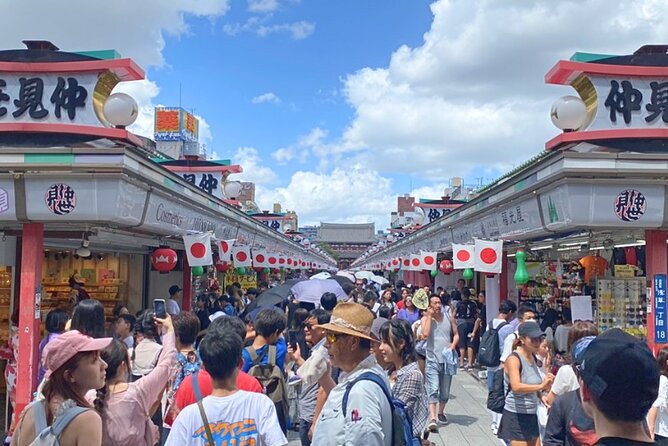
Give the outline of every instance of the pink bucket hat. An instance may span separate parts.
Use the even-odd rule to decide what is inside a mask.
[[[42,354],[42,361],[49,374],[63,366],[68,361],[78,353],[98,351],[107,347],[111,342],[113,338],[93,338],[85,335],[76,330],[72,330],[63,333],[48,343]]]

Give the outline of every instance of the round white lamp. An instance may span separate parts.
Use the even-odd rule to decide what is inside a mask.
[[[238,198],[242,190],[242,186],[240,182],[236,181],[229,181],[224,183],[223,190],[225,197],[233,200]]]
[[[124,93],[114,93],[108,97],[104,104],[103,109],[104,114],[108,121],[114,126],[120,128],[124,128],[131,125],[136,121],[139,112],[137,103],[132,97]]]
[[[565,131],[573,131],[579,129],[585,121],[587,114],[585,104],[579,97],[573,96],[566,96],[556,100],[551,109],[551,119],[554,125],[558,128]]]

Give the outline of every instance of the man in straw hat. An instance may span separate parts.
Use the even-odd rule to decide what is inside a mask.
[[[339,303],[334,309],[329,323],[317,326],[326,330],[327,345],[332,366],[340,368],[346,374],[336,386],[329,373],[325,374],[320,382],[328,396],[325,404],[316,422],[313,437],[313,444],[320,446],[358,445],[371,446],[390,446],[392,442],[392,410],[383,390],[378,384],[368,380],[355,381],[361,374],[370,372],[378,375],[389,390],[389,383],[386,375],[370,352],[372,339],[371,330],[374,318],[372,313],[362,305],[354,303]],[[343,409],[344,393],[350,388],[345,413]]]

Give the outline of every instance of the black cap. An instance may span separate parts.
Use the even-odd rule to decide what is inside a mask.
[[[182,288],[177,285],[174,285],[169,288],[169,295],[171,296],[175,294],[177,292],[182,291]]]
[[[547,335],[540,329],[538,323],[532,321],[528,321],[519,325],[518,334],[521,338],[527,336],[533,339],[540,338]]]
[[[600,404],[599,409],[605,414],[613,414],[618,418],[624,418],[630,421],[640,421],[645,417],[652,404],[657,399],[660,372],[656,361],[647,344],[619,329],[615,328],[607,331],[593,340],[584,351],[578,371],[587,388],[596,397]]]
[[[256,288],[249,288],[246,290],[246,294],[258,295],[258,292]]]

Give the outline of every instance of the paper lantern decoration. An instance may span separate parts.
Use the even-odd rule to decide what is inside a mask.
[[[245,275],[246,271],[246,268],[244,267],[238,267],[237,270],[236,270],[239,275]]]
[[[201,266],[195,266],[191,268],[191,275],[194,277],[199,277],[203,275],[204,273],[204,268]]]
[[[165,274],[172,270],[176,267],[177,261],[177,253],[173,250],[169,248],[165,247],[161,247],[153,252],[151,255],[151,263],[154,269],[158,271],[162,274]]]
[[[474,276],[473,269],[469,268],[465,268],[463,272],[463,278],[466,280],[472,280]]]
[[[438,270],[433,270],[431,272],[430,270],[430,275],[433,279],[434,278],[438,275]]]
[[[528,271],[526,267],[526,253],[522,250],[518,250],[515,257],[517,265],[516,271],[514,277],[516,284],[521,285],[526,284],[529,280],[529,275]]]
[[[231,263],[223,261],[219,259],[219,260],[216,261],[215,265],[216,271],[223,273],[228,271],[231,267]]]
[[[442,260],[439,264],[439,268],[442,273],[446,275],[447,275],[451,274],[454,270],[454,266],[452,261],[450,260]]]

